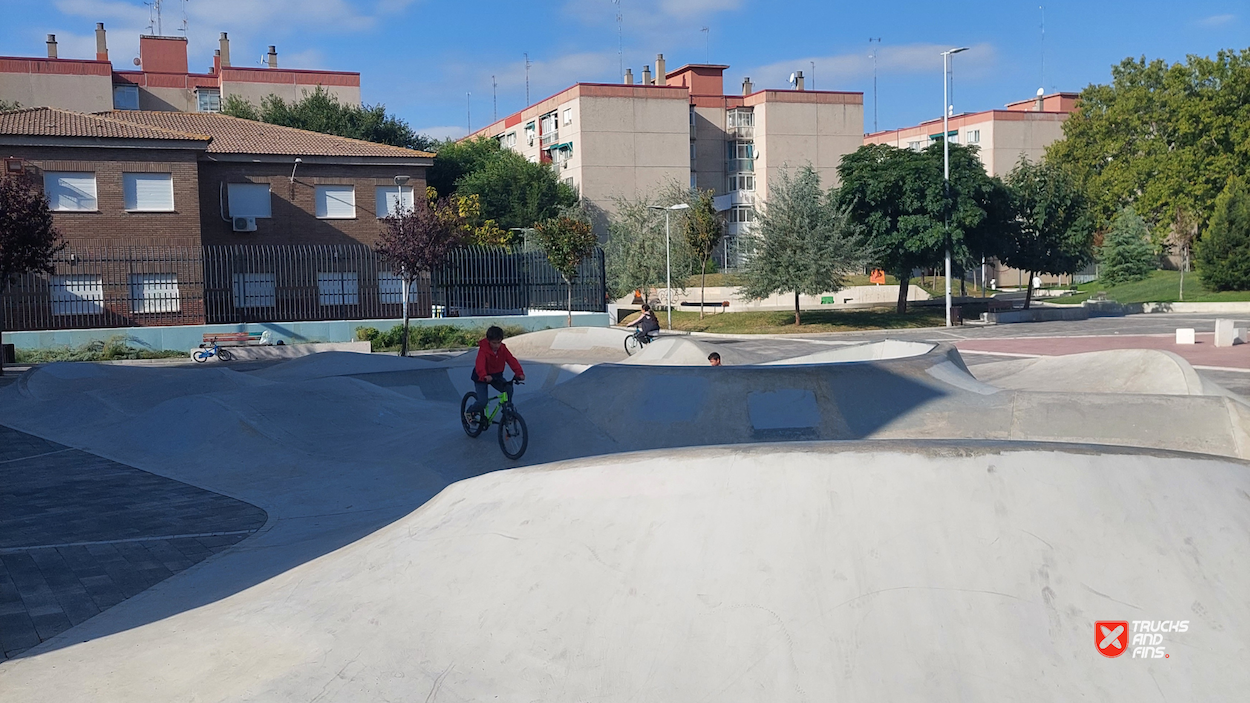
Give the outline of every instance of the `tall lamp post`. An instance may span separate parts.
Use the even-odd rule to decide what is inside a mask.
[[[944,174],[947,214],[946,246],[945,255],[945,297],[946,327],[952,327],[951,264],[951,247],[949,229],[949,209],[950,189],[949,182],[950,178],[949,169],[949,118],[950,114],[949,89],[950,57],[954,54],[968,50],[968,47],[960,47],[941,52],[944,67],[943,86],[944,101],[943,108],[943,128]]]
[[[408,273],[401,268],[401,290],[403,310],[403,325],[405,333],[401,346],[401,356],[407,356],[408,350],[408,340],[407,333],[410,308],[410,283]],[[406,175],[397,175],[392,178],[397,188],[397,195],[395,203],[389,214],[401,214],[405,209],[402,196],[404,186],[409,182],[410,177]]]
[[[667,303],[667,323],[670,331],[672,328],[672,298],[671,275],[671,238],[670,215],[671,211],[678,211],[687,209],[691,206],[685,203],[679,203],[668,207],[654,206],[648,206],[649,209],[656,210],[661,210],[665,212],[666,235],[666,277]]]

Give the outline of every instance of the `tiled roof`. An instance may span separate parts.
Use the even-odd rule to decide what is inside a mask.
[[[210,141],[211,137],[206,133],[177,129],[118,120],[106,116],[87,114],[48,107],[34,107],[0,112],[0,135],[59,137],[80,137],[129,139]]]
[[[167,112],[146,111],[111,111],[103,114],[111,118],[162,129],[210,134],[212,138],[206,153],[342,157],[433,158],[431,153],[232,117],[216,113]]]

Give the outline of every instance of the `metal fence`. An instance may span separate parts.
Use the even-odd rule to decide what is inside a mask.
[[[399,318],[402,314],[402,284],[395,265],[364,245],[294,246],[122,247],[71,246],[57,256],[52,275],[40,273],[21,276],[0,298],[0,312],[5,330],[34,330],[126,326]],[[467,247],[454,251],[442,267],[417,279],[409,293],[409,314],[414,317],[489,315],[523,315],[535,309],[564,310],[567,304],[567,286],[541,252],[510,251],[502,248]],[[605,309],[603,253],[599,250],[582,264],[573,292],[573,310],[599,312]]]

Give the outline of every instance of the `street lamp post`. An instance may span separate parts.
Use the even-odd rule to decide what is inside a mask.
[[[672,298],[671,275],[671,239],[670,212],[688,209],[690,206],[685,203],[679,203],[668,207],[654,206],[648,206],[649,209],[656,210],[663,210],[665,213],[666,235],[666,277],[667,303],[667,322],[670,332],[672,328]]]
[[[409,303],[411,286],[408,272],[401,267],[400,275],[401,281],[401,287],[404,337],[401,343],[401,356],[407,356],[408,350],[408,325],[410,309]],[[397,175],[392,178],[397,188],[396,204],[391,214],[397,214],[402,213],[403,209],[402,193],[404,185],[409,183],[410,177],[406,175]]]
[[[952,327],[951,264],[951,247],[949,231],[949,202],[950,196],[949,175],[949,123],[950,109],[948,93],[950,56],[968,50],[967,46],[942,52],[944,73],[943,80],[943,133],[942,137],[944,156],[944,179],[946,199],[947,217],[946,245],[945,254],[945,297],[946,327]]]

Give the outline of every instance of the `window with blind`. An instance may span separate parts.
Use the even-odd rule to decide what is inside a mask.
[[[357,273],[353,272],[317,272],[320,306],[357,305],[359,302]]]
[[[168,173],[123,173],[124,208],[130,212],[174,212],[174,201],[172,175]]]
[[[103,295],[102,278],[98,275],[52,275],[50,281],[51,313],[58,316],[102,314],[103,310]]]
[[[402,279],[398,274],[390,272],[380,272],[378,275],[379,299],[381,303],[399,305],[403,302]],[[409,291],[409,303],[416,303],[418,299],[417,282],[415,280],[411,285]]]
[[[234,183],[227,184],[230,217],[240,217],[271,218],[270,184]]]
[[[153,313],[176,312],[180,311],[180,302],[177,275],[172,273],[142,274],[130,274],[129,278],[131,309],[132,313]]]
[[[270,308],[275,307],[276,297],[276,278],[274,273],[234,273],[233,278],[233,302],[235,308]]]
[[[88,172],[49,172],[44,173],[45,194],[49,201],[51,211],[96,211],[98,207],[95,174]]]
[[[375,189],[377,217],[384,218],[396,213],[397,209],[397,204],[402,205],[403,209],[408,210],[412,209],[414,193],[411,186],[382,186]]]
[[[315,203],[316,217],[320,219],[356,219],[354,186],[348,185],[321,185],[315,187]]]

